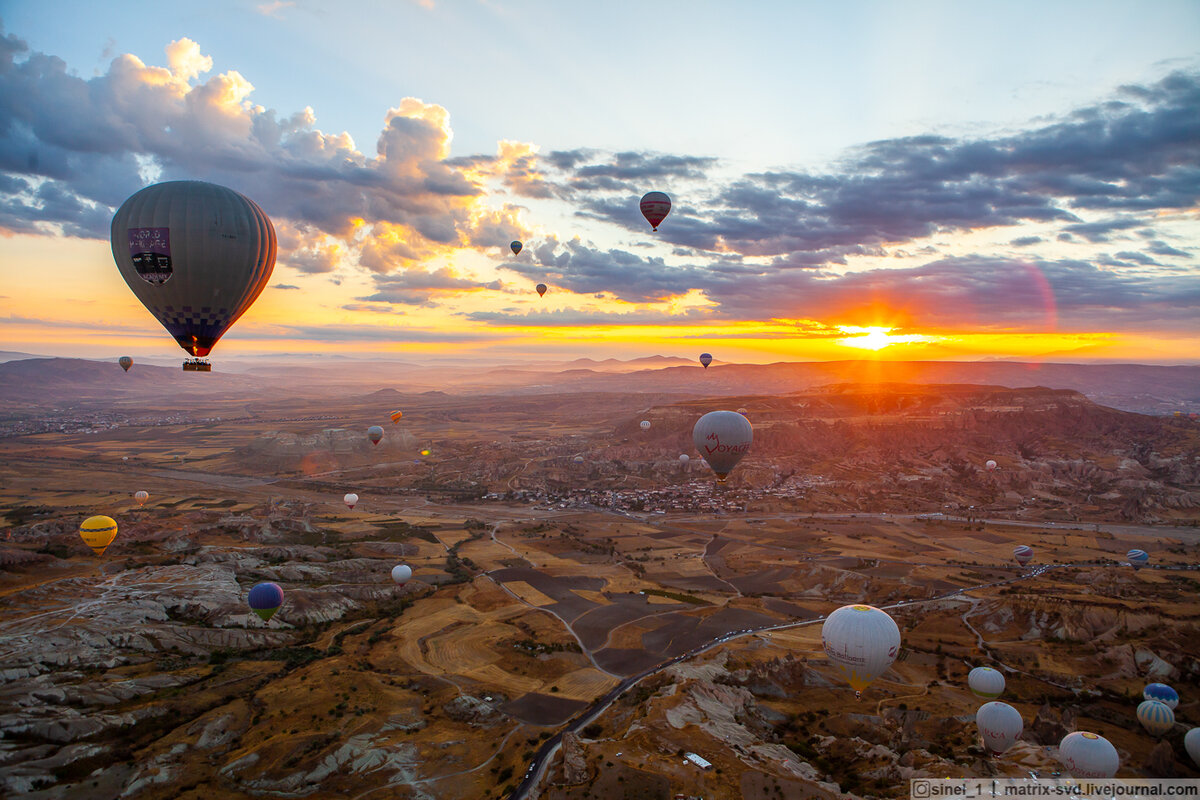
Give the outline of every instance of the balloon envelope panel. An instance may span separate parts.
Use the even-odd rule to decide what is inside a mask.
[[[273,270],[277,248],[276,234],[268,217],[253,201],[228,188],[200,181],[175,181],[148,186],[128,198],[118,210],[111,224],[111,248],[119,271],[135,295],[189,354],[206,356],[217,341],[250,306],[266,286]]]

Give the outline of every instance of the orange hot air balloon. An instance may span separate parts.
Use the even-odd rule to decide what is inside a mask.
[[[120,365],[124,371],[128,372],[133,364],[133,359],[128,356],[123,356],[118,359],[119,366]]]
[[[539,296],[544,296],[547,290],[547,286],[543,283],[539,283],[535,288]]]
[[[402,411],[397,410],[390,413],[390,418],[393,424],[397,424],[403,416]]]
[[[641,198],[640,205],[641,213],[652,226],[652,230],[657,231],[658,226],[669,213],[672,208],[670,198],[664,192],[653,191],[646,194]]]
[[[83,522],[79,529],[80,539],[98,555],[102,555],[115,538],[118,529],[116,521],[107,516],[99,515],[88,518]]]

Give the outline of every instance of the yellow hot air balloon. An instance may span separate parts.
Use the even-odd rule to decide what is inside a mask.
[[[401,410],[395,410],[390,415],[391,421],[395,424],[399,422],[403,415]]]
[[[79,534],[84,543],[88,546],[98,555],[102,555],[115,538],[118,529],[116,521],[107,516],[100,515],[91,517],[84,521],[79,530]]]

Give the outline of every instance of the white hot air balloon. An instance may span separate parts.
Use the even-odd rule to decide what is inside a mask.
[[[1172,709],[1166,704],[1157,700],[1146,700],[1137,706],[1136,714],[1137,718],[1144,728],[1151,736],[1159,737],[1167,733],[1174,727],[1175,719]]]
[[[1059,759],[1074,778],[1109,778],[1114,776],[1120,766],[1120,758],[1114,746],[1105,738],[1097,734],[1084,731],[1078,731],[1067,734],[1061,741],[1059,747]]]
[[[1184,738],[1185,749],[1196,765],[1200,768],[1200,727],[1188,730]]]
[[[832,612],[822,625],[822,645],[827,656],[859,696],[866,687],[888,669],[895,659],[901,643],[899,628],[889,614],[872,606],[859,604],[844,606]]]
[[[715,473],[719,481],[725,481],[728,475],[749,450],[753,439],[753,429],[748,419],[741,414],[729,411],[713,411],[702,416],[694,426],[693,435],[694,445]]]
[[[139,507],[144,505],[148,501],[149,497],[149,493],[143,490],[139,490],[134,494],[134,498],[137,503]]]
[[[682,468],[688,468],[690,463],[690,458],[688,454],[681,454],[679,457],[679,461]]]
[[[1023,729],[1023,721],[1019,712],[1011,706],[1003,702],[991,701],[980,707],[976,715],[976,721],[985,749],[990,753],[1000,754],[1004,752],[1016,742]]]
[[[968,686],[974,695],[991,700],[1000,696],[1005,688],[1005,679],[1002,673],[990,667],[977,667],[972,669],[968,675]]]
[[[644,431],[649,430],[651,426],[651,422],[647,420],[640,421],[640,429]]]
[[[400,586],[404,586],[412,577],[413,573],[411,568],[407,565],[402,564],[394,567],[391,572],[391,576],[394,582]]]
[[[344,496],[343,501],[349,509],[353,509],[357,503],[359,498],[357,494],[353,493],[348,493]]]
[[[989,459],[985,462],[985,467],[989,472],[997,470],[997,462]]]

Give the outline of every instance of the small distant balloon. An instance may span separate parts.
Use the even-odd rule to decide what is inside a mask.
[[[997,470],[997,462],[993,460],[986,460],[985,467],[989,472]]]
[[[1148,553],[1141,549],[1131,549],[1127,554],[1127,558],[1132,567],[1136,570],[1144,566],[1148,563],[1149,557]]]
[[[995,701],[984,704],[977,710],[976,721],[985,748],[989,753],[1001,754],[1014,744],[1023,730],[1023,721],[1019,712],[1011,706],[1002,702]]]
[[[1143,727],[1151,736],[1158,737],[1167,733],[1174,727],[1175,721],[1174,713],[1168,705],[1157,700],[1145,700],[1137,707],[1136,716]]]
[[[102,555],[115,538],[118,530],[117,523],[111,517],[100,515],[87,518],[79,528],[79,535],[83,542],[94,551],[96,555]]]
[[[282,588],[273,582],[261,582],[251,588],[248,597],[248,604],[252,611],[264,621],[269,621],[282,605],[284,594]]]
[[[1179,695],[1173,688],[1165,684],[1157,682],[1148,684],[1143,691],[1143,698],[1146,700],[1155,700],[1163,703],[1169,707],[1173,712],[1179,704]]]
[[[679,457],[679,461],[682,467],[688,467],[690,462],[690,456],[687,454],[681,454]]]
[[[1026,545],[1019,545],[1013,549],[1013,556],[1019,565],[1024,566],[1028,564],[1032,560],[1034,553],[1033,549]]]
[[[547,290],[547,286],[543,283],[539,283],[535,288],[539,296],[544,296]]]
[[[583,464],[585,459],[582,455],[578,455],[573,458],[573,462],[576,464]]]
[[[390,418],[393,424],[397,424],[403,416],[402,411],[397,410],[390,413]]]
[[[411,567],[407,565],[402,564],[394,566],[391,572],[391,576],[394,582],[400,586],[404,586],[412,577],[413,573]]]
[[[354,493],[348,493],[344,496],[343,501],[349,509],[353,510],[359,499],[358,495]]]
[[[515,240],[510,243],[510,248],[514,255],[518,255],[521,251],[523,246],[520,241]]]
[[[647,420],[642,420],[639,425],[640,429],[644,431],[651,429],[651,423]]]
[[[376,446],[383,437],[383,430],[381,426],[372,426],[368,428],[367,434],[370,441]]]
[[[133,364],[133,359],[128,356],[123,356],[118,359],[119,364],[122,368],[127,373]]]
[[[699,360],[705,369],[710,365],[713,359],[712,355],[708,353],[703,353],[699,356]]]
[[[980,697],[991,700],[997,698],[1003,693],[1005,686],[1005,679],[1002,673],[990,667],[975,667],[968,673],[968,686],[972,693]]]
[[[137,503],[139,507],[144,505],[148,501],[149,497],[148,491],[140,490],[134,493],[134,498]]]
[[[421,456],[428,456],[431,454],[431,450],[427,448],[420,451],[419,450]]]
[[[646,194],[641,198],[640,205],[641,212],[645,218],[651,225],[653,230],[657,232],[658,226],[669,213],[671,209],[671,200],[665,193],[658,191],[653,191]]]

